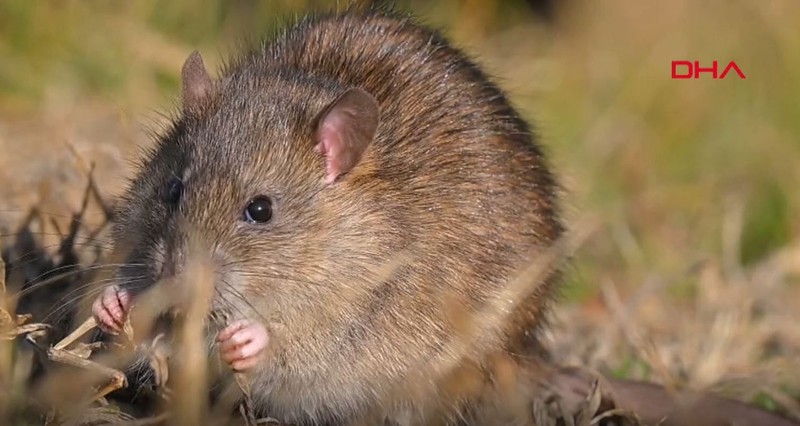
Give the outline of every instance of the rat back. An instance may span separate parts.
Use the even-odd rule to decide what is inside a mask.
[[[502,313],[500,321],[488,319],[491,302],[504,295],[513,278],[561,235],[553,178],[530,129],[502,93],[477,66],[437,34],[406,20],[375,13],[353,13],[309,19],[290,29],[244,63],[248,72],[263,72],[264,68],[287,69],[346,87],[359,87],[373,95],[380,106],[381,118],[375,138],[357,167],[340,183],[348,188],[338,201],[377,208],[383,218],[371,237],[381,239],[389,250],[374,255],[390,261],[392,252],[411,254],[393,276],[374,286],[354,313],[347,334],[372,351],[357,350],[352,354],[360,370],[385,368],[386,352],[405,377],[397,380],[425,382],[428,377],[445,377],[466,359],[481,363],[499,348],[522,355],[540,354],[536,334],[541,325],[557,279],[556,271],[525,294],[512,312]],[[399,385],[396,392],[425,399],[427,394],[411,385]]]
[[[496,85],[472,61],[438,34],[407,19],[373,12],[354,12],[308,18],[264,45],[261,51],[243,61],[241,67],[249,73],[270,73],[266,69],[288,69],[345,87],[360,87],[375,96],[382,115],[375,138],[361,162],[344,181],[354,198],[368,199],[391,216],[391,231],[383,233],[397,249],[414,247],[417,281],[408,303],[416,306],[426,301],[421,295],[442,291],[470,310],[479,308],[505,288],[511,278],[561,235],[555,182],[533,132]],[[544,321],[540,312],[551,299],[557,272],[536,289],[505,324],[504,344],[512,346],[536,340],[525,338]],[[400,297],[398,287],[388,282],[380,293],[380,298]],[[442,302],[441,295],[431,297],[431,308]]]

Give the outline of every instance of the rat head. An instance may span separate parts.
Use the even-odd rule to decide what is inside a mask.
[[[344,320],[325,307],[342,305],[344,299],[359,298],[346,290],[359,289],[358,282],[368,282],[366,262],[370,255],[386,252],[388,244],[364,232],[386,219],[366,194],[354,189],[377,131],[379,120],[379,106],[371,95],[358,88],[347,88],[297,75],[279,68],[233,70],[216,82],[208,75],[200,55],[195,52],[186,60],[182,73],[182,114],[145,161],[128,192],[116,230],[116,241],[127,257],[118,279],[119,285],[136,290],[183,271],[189,238],[198,238],[209,251],[215,273],[215,296],[212,308],[226,317],[256,317],[292,329],[305,329],[309,321],[329,324]]]

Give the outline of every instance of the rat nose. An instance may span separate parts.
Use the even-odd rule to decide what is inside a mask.
[[[178,275],[183,271],[186,260],[186,254],[185,245],[177,242],[176,240],[171,243],[165,244],[164,248],[163,261],[161,265],[160,276],[161,279],[172,277]]]

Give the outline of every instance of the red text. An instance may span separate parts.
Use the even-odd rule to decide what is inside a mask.
[[[720,68],[718,61],[713,61],[711,66],[702,66],[699,61],[672,61],[671,74],[673,79],[698,79],[702,76],[710,76],[714,79],[724,79],[732,70],[736,73],[740,79],[746,79],[746,76],[739,66],[732,60],[723,68],[721,73],[719,73]]]

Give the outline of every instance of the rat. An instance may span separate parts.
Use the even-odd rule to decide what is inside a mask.
[[[284,422],[303,424],[353,424],[365,412],[402,424],[456,423],[470,419],[487,394],[466,395],[451,391],[455,371],[482,371],[498,356],[517,361],[542,355],[540,335],[560,281],[557,267],[545,274],[532,290],[518,297],[499,321],[482,321],[480,315],[507,292],[520,271],[552,247],[564,232],[558,209],[557,183],[531,127],[480,67],[440,34],[395,11],[351,10],[304,17],[254,50],[233,58],[216,79],[211,76],[197,50],[186,59],[181,72],[181,110],[147,156],[123,197],[114,227],[115,246],[126,246],[128,254],[114,280],[93,302],[92,313],[103,330],[119,331],[142,288],[183,272],[190,233],[205,240],[214,268],[215,291],[209,315],[226,319],[226,323],[214,330],[213,348],[232,369],[249,377],[254,407]],[[479,382],[491,387],[492,379],[478,373]]]

